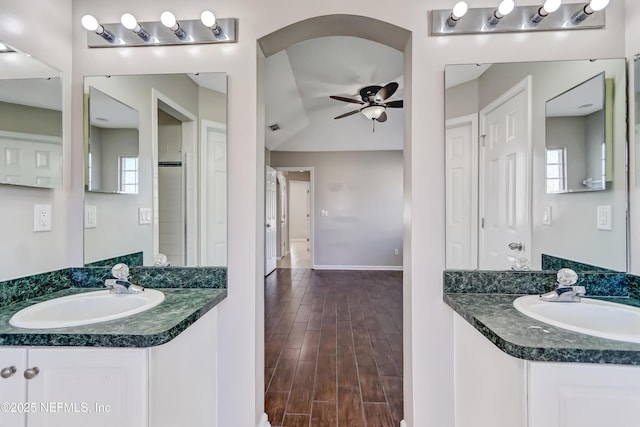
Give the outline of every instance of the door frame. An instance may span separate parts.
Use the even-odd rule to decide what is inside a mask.
[[[309,183],[310,195],[309,193],[310,201],[309,236],[309,245],[311,265],[311,270],[316,268],[314,257],[315,238],[314,227],[315,222],[314,205],[314,184],[315,180],[314,175],[314,167],[289,167],[274,167],[275,171],[292,172],[304,172],[308,171],[310,174],[310,179]],[[287,213],[286,219],[288,226],[290,218]],[[286,203],[290,203],[289,197]]]
[[[182,153],[185,190],[184,194],[185,246],[185,265],[196,265],[198,248],[198,196],[197,191],[198,179],[197,146],[198,133],[197,124],[197,116],[174,100],[157,89],[151,88],[151,129],[152,173],[153,251],[152,260],[159,252],[159,217],[158,210],[159,206],[158,181],[158,109],[163,105],[164,111],[182,122]]]
[[[449,129],[465,126],[470,126],[471,130],[471,178],[476,180],[476,184],[471,186],[471,218],[470,231],[471,241],[470,241],[472,265],[467,266],[471,269],[478,269],[479,237],[479,208],[478,204],[479,198],[479,185],[477,180],[479,176],[479,113],[473,113],[471,114],[457,117],[446,120],[445,135],[445,143],[448,143],[448,133]],[[445,245],[448,247],[446,232],[445,227]],[[445,211],[448,206],[448,199],[445,202]],[[445,171],[448,171],[448,166],[445,164]],[[447,218],[448,212],[444,213]],[[449,148],[445,146],[445,151]],[[449,197],[447,193],[445,197]]]

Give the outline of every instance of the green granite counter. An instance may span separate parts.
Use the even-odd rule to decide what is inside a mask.
[[[505,353],[518,358],[534,361],[640,365],[640,344],[600,338],[563,329],[536,320],[522,314],[513,307],[513,301],[523,294],[453,293],[444,293],[444,301],[456,312]],[[640,301],[627,298],[614,298],[598,297],[619,303],[640,306]]]
[[[90,288],[67,288],[56,292],[5,305],[0,307],[0,346],[79,346],[102,347],[150,347],[163,344],[174,338],[223,300],[227,294],[227,288],[167,288],[157,289],[165,293],[165,300],[154,308],[125,318],[83,326],[49,329],[24,329],[11,326],[8,321],[14,313],[32,304],[61,296],[97,290]]]

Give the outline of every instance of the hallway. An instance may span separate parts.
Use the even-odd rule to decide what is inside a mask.
[[[321,427],[342,426],[347,427],[374,427],[398,426],[403,414],[402,391],[402,271],[323,271],[303,269],[278,269],[265,279],[265,407],[272,426]]]

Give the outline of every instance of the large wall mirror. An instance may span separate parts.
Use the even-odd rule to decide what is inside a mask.
[[[603,59],[543,62],[449,65],[445,70],[446,114],[446,268],[495,270],[520,269],[541,269],[543,257],[551,257],[574,262],[581,269],[607,269],[626,272],[627,200],[626,141],[626,59]],[[591,114],[594,119],[587,125],[582,117],[557,126],[550,122],[548,102],[578,87],[595,91],[580,105],[602,101],[606,108],[594,109]],[[550,180],[563,180],[573,161],[579,161],[581,191],[549,192]],[[592,159],[578,158],[574,151],[565,149],[570,139],[585,141],[593,139]],[[588,161],[600,168],[590,172],[585,169]],[[602,191],[593,191],[599,184]],[[564,156],[554,155],[563,150]]]
[[[135,265],[206,266],[227,266],[226,132],[226,73],[221,73],[89,76],[84,78],[85,108],[85,213],[84,259],[87,266],[103,266],[122,261]],[[159,254],[166,256],[166,264],[159,258]]]
[[[45,63],[0,41],[0,184],[7,184],[46,188],[59,188],[62,183],[62,93],[61,72]]]

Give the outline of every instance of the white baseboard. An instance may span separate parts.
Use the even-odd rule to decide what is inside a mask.
[[[385,271],[402,271],[404,267],[400,266],[366,266],[344,265],[315,265],[311,268],[318,270],[355,270],[362,271],[366,270]]]
[[[271,427],[271,425],[268,420],[268,417],[266,413],[263,413],[263,416],[262,416],[258,425],[258,427]]]
[[[401,419],[400,426],[401,427],[408,427],[408,425],[404,419],[402,421]]]

